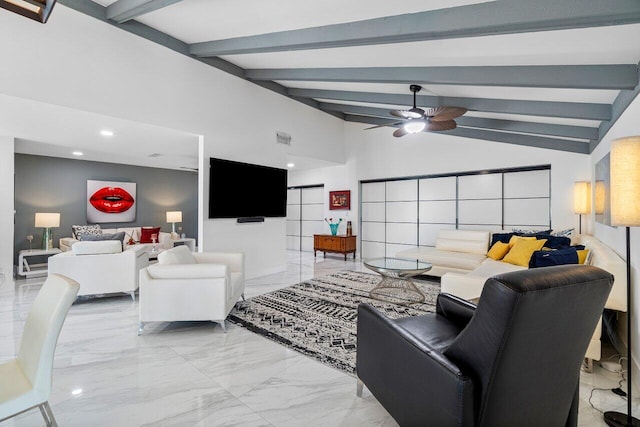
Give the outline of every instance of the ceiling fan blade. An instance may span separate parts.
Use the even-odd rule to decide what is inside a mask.
[[[428,109],[433,111],[427,111],[427,114],[430,118],[430,120],[439,122],[444,121],[448,121],[454,119],[463,115],[468,111],[466,108],[460,107],[435,107],[435,108]]]
[[[392,126],[396,126],[401,124],[404,122],[392,122],[394,123],[390,123],[378,125],[366,128],[363,130],[366,130],[378,128]]]
[[[415,119],[424,117],[425,111],[420,108],[415,107],[408,110],[394,110],[390,111],[390,114],[397,117],[408,119]]]
[[[396,137],[400,137],[405,136],[408,132],[405,131],[404,128],[398,128],[393,132],[393,136]]]
[[[431,131],[443,131],[455,129],[458,126],[454,120],[440,121],[428,121],[424,131],[428,132]]]

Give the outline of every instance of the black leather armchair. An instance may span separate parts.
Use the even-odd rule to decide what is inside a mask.
[[[447,294],[439,294],[435,313],[394,320],[386,318],[369,305],[361,304],[358,311],[357,358],[358,394],[361,395],[363,383],[401,426],[568,426],[577,424],[578,388],[581,364],[588,344],[602,312],[613,282],[613,276],[599,268],[582,265],[565,265],[513,272],[487,279],[478,306]]]

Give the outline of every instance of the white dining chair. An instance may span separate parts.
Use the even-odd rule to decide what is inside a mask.
[[[76,298],[80,286],[76,281],[61,275],[53,274],[48,277],[39,292],[29,312],[22,335],[19,351],[17,357],[0,365],[0,422],[37,407],[39,408],[47,426],[58,426],[48,402],[51,392],[54,355],[58,338],[69,309]]]

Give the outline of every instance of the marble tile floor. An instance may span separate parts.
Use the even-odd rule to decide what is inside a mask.
[[[395,422],[366,389],[362,399],[355,396],[355,378],[229,323],[225,335],[217,325],[207,322],[150,323],[142,336],[137,336],[137,304],[128,295],[80,300],[72,306],[59,339],[55,360],[51,405],[60,426],[396,426]],[[14,357],[29,308],[44,279],[6,280],[0,287],[0,363]],[[340,255],[314,258],[312,253],[289,252],[286,272],[248,280],[245,295],[250,297],[294,284],[306,279],[344,269],[368,271],[359,260],[344,260]],[[595,366],[594,372],[581,374],[579,426],[604,426],[601,414],[589,405],[588,400],[593,388],[605,388],[593,392],[592,402],[597,409],[626,411],[626,402],[608,390],[617,386],[620,376]],[[39,426],[44,424],[38,410],[33,410],[1,423],[0,427]]]

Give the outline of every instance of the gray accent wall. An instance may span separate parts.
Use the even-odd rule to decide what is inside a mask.
[[[53,229],[54,246],[58,247],[58,238],[71,236],[71,225],[87,225],[86,208],[87,180],[98,180],[132,182],[136,182],[136,217],[133,223],[100,223],[101,228],[133,227],[140,226],[161,226],[163,231],[171,232],[171,224],[166,222],[166,211],[180,210],[183,214],[183,223],[175,225],[181,226],[188,237],[197,237],[198,177],[196,173],[183,171],[50,157],[19,154],[15,153],[15,187],[14,264],[19,250],[30,248],[26,236],[31,233],[34,237],[33,248],[40,248],[43,230],[34,226],[35,212],[57,212],[61,213],[60,228]]]

